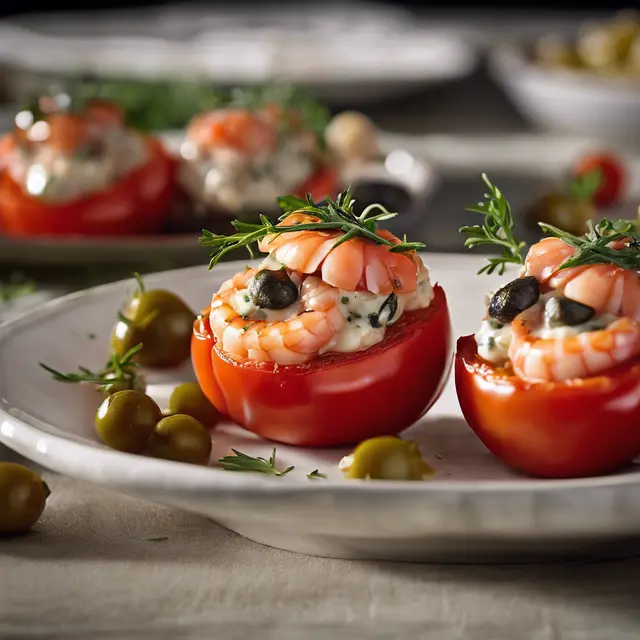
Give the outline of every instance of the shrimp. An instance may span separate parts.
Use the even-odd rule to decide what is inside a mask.
[[[308,277],[302,282],[301,291],[302,312],[286,319],[273,322],[262,320],[251,321],[242,317],[229,303],[230,296],[246,286],[255,273],[256,269],[247,269],[244,273],[238,274],[224,283],[213,298],[210,315],[210,325],[214,335],[224,351],[233,355],[259,361],[288,365],[302,364],[316,357],[324,346],[328,344],[343,325],[344,319],[338,308],[338,290],[316,277]]]
[[[276,145],[276,128],[266,117],[259,113],[246,109],[223,109],[196,115],[191,121],[187,130],[187,139],[204,147],[211,147],[228,148],[248,156],[255,155],[262,152],[274,150]]]
[[[46,138],[46,144],[57,149],[64,154],[70,155],[74,153],[87,142],[88,136],[88,122],[83,118],[74,114],[58,113],[49,115],[47,120],[48,130],[48,135]]]
[[[509,349],[509,356],[515,373],[521,378],[534,382],[561,381],[595,375],[640,355],[640,323],[628,317],[620,318],[611,323],[606,329],[581,333],[574,336],[562,338],[540,338],[532,334],[527,322],[521,320],[520,316],[512,322],[513,334]]]
[[[333,248],[336,242],[345,233],[339,230],[317,231],[302,230],[278,234],[271,234],[260,240],[258,249],[272,254],[275,259],[289,269],[310,275],[320,270],[323,281],[337,288],[350,291],[363,290],[378,294],[401,293],[410,293],[416,290],[419,261],[414,251],[403,254],[389,252],[389,246],[376,244],[366,238],[353,238]],[[279,226],[288,226],[320,221],[317,217],[298,212],[284,219]],[[387,230],[378,230],[377,235],[396,244],[401,241]]]
[[[543,284],[571,299],[594,308],[597,313],[610,313],[617,316],[629,317],[640,322],[640,279],[635,271],[608,264],[588,265],[559,270],[562,263],[575,254],[575,249],[557,238],[547,238],[531,247],[525,262],[525,276],[533,275]]]

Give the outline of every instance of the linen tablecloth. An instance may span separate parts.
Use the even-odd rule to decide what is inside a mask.
[[[268,548],[241,538],[203,518],[126,497],[76,481],[46,474],[52,490],[44,517],[28,536],[0,540],[0,638],[136,638],[363,638],[421,638],[441,640],[634,640],[640,636],[636,572],[640,570],[640,558],[607,562],[584,562],[529,566],[443,566],[380,562],[360,562],[308,557]]]

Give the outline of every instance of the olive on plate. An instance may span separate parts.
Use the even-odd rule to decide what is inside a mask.
[[[39,520],[45,508],[46,500],[50,493],[48,486],[34,471],[22,465],[14,463],[0,463],[0,534],[13,534],[26,532]]]
[[[587,221],[596,219],[597,211],[591,201],[577,199],[569,194],[549,192],[538,198],[526,213],[527,221],[534,226],[541,222],[552,225],[575,235],[582,235],[588,230]]]
[[[133,390],[123,390],[108,396],[99,407],[96,414],[95,425],[97,433],[103,443],[114,449],[129,453],[143,453],[146,448],[157,424],[163,417],[160,409],[154,400],[143,393]]]
[[[149,442],[148,454],[154,457],[192,464],[205,465],[209,462],[212,446],[210,434],[203,424],[191,416],[182,414],[175,414],[163,418],[157,424]]]
[[[356,448],[352,454],[344,459],[339,466],[347,478],[356,479],[404,480],[421,480],[434,471],[424,462],[416,442],[409,442],[393,436],[382,436],[365,440]]]
[[[221,415],[204,394],[198,383],[189,382],[178,385],[173,391],[169,399],[168,410],[169,415],[178,414],[182,414],[190,416],[198,421],[207,428],[212,428],[223,419]]]
[[[146,290],[140,278],[138,278],[139,287],[121,314],[111,336],[111,347],[117,355],[121,356],[134,346],[141,343],[142,347],[135,359],[144,367],[156,368],[177,367],[189,358],[192,327],[196,317],[194,313],[177,295],[163,289]]]
[[[250,298],[254,305],[259,308],[277,310],[286,308],[292,304],[298,299],[299,293],[297,286],[293,283],[285,269],[272,270],[266,269],[262,269],[253,277],[249,283],[248,290]]]

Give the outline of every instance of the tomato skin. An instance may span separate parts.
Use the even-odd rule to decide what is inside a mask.
[[[625,166],[617,156],[608,152],[599,152],[584,156],[576,165],[574,173],[579,176],[599,168],[602,174],[601,183],[593,196],[593,201],[596,206],[604,208],[610,207],[619,203],[623,197],[627,182],[627,175]]]
[[[498,370],[478,357],[475,337],[471,335],[458,339],[455,363],[455,381],[459,402],[466,421],[489,450],[508,466],[530,475],[545,478],[573,478],[598,475],[614,471],[632,461],[640,452],[640,361],[635,361],[599,377],[555,383],[528,383],[517,377]]]
[[[304,198],[309,191],[315,203],[323,200],[328,196],[335,198],[338,192],[338,176],[336,171],[327,165],[318,167],[314,173],[300,186],[295,195]]]
[[[197,378],[205,394],[216,407],[235,422],[265,438],[291,445],[317,447],[353,444],[374,436],[398,434],[418,420],[440,396],[450,370],[452,358],[452,335],[448,308],[444,291],[436,285],[434,298],[428,308],[407,313],[389,328],[383,342],[365,351],[353,354],[330,354],[304,365],[285,367],[233,358],[218,351],[208,325],[208,318],[201,318],[195,323],[192,344],[192,358]]]
[[[25,194],[19,185],[15,183],[6,171],[0,173],[0,229],[8,235],[21,236],[71,236],[75,235],[112,236],[160,232],[172,201],[175,187],[176,163],[166,152],[157,140],[149,138],[150,159],[147,163],[101,192],[90,194],[79,200],[61,203],[48,203]]]

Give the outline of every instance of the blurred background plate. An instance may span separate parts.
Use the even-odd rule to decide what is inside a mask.
[[[21,93],[30,82],[30,74],[99,74],[105,77],[185,78],[192,77],[208,80],[219,85],[243,85],[268,82],[281,77],[311,91],[319,98],[332,103],[361,103],[468,75],[477,63],[477,50],[461,37],[445,30],[416,25],[403,10],[358,2],[347,4],[285,5],[252,8],[249,21],[245,11],[222,8],[189,6],[90,14],[40,15],[13,18],[0,23],[0,62],[14,69],[10,77],[10,91]]]

